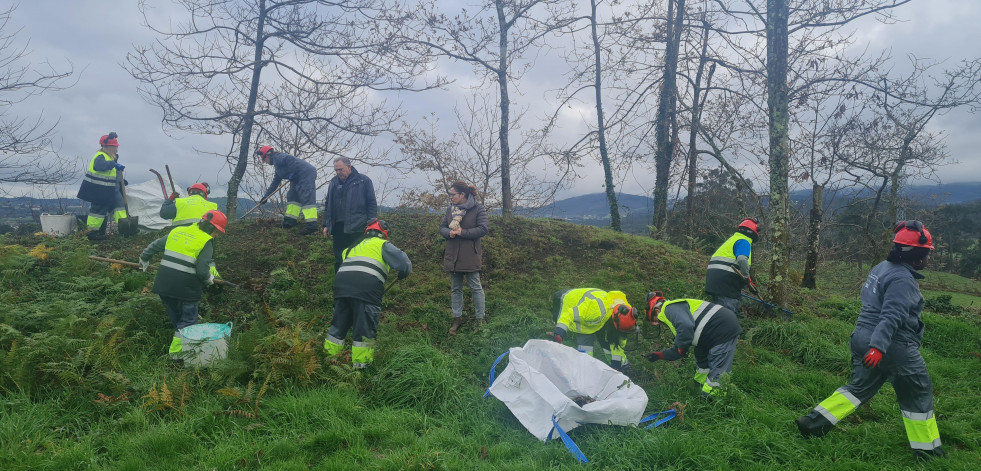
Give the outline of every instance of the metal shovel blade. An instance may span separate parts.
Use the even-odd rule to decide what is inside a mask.
[[[131,236],[138,234],[139,230],[138,220],[139,216],[129,216],[129,217],[120,219],[117,223],[120,235]]]

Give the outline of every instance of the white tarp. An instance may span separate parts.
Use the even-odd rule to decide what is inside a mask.
[[[157,178],[140,183],[133,184],[126,186],[126,192],[129,214],[139,217],[139,225],[140,229],[155,230],[163,229],[170,227],[171,221],[160,218],[159,213],[164,198]],[[186,196],[185,191],[186,187],[175,182],[182,196]],[[166,187],[169,194],[169,182]]]
[[[514,415],[534,436],[543,441],[560,437],[553,428],[553,414],[561,428],[568,431],[584,423],[607,424],[629,426],[638,424],[646,409],[648,398],[645,391],[626,376],[603,362],[573,348],[548,340],[532,339],[523,346],[511,348],[508,357],[508,365],[489,388],[489,392],[507,405]],[[580,406],[572,399],[586,396],[594,401]]]

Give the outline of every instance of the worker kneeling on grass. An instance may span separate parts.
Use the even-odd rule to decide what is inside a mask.
[[[365,369],[374,359],[374,341],[376,337],[382,299],[385,291],[385,285],[390,269],[396,269],[400,280],[409,275],[412,269],[411,262],[407,255],[388,240],[389,230],[385,221],[374,219],[367,226],[363,237],[342,253],[343,261],[334,278],[333,286],[335,303],[332,322],[323,347],[330,356],[339,355],[348,331],[353,327],[352,363],[355,369]]]
[[[673,347],[645,354],[645,358],[652,362],[660,360],[674,361],[686,356],[689,350],[693,346],[697,368],[694,380],[701,385],[701,395],[706,396],[716,396],[721,395],[720,380],[723,375],[731,372],[738,338],[741,328],[735,313],[731,310],[721,305],[697,299],[688,299],[666,300],[661,292],[648,293],[646,313],[648,320],[654,325],[665,324],[675,336]]]
[[[637,311],[627,303],[625,293],[618,291],[604,291],[593,288],[578,288],[553,293],[552,310],[556,325],[553,333],[555,342],[561,343],[566,333],[570,330],[577,333],[577,349],[593,357],[594,334],[598,334],[605,353],[610,357],[610,366],[623,372],[629,369],[624,350],[627,341],[624,334],[637,331]]]
[[[224,234],[227,223],[226,215],[217,210],[209,210],[197,224],[173,228],[169,234],[154,241],[145,248],[140,257],[141,268],[145,271],[151,258],[162,251],[163,255],[152,291],[159,295],[175,330],[169,350],[172,359],[179,359],[183,351],[179,330],[198,323],[198,309],[204,286],[214,284],[213,259],[214,249],[212,240],[218,231]]]

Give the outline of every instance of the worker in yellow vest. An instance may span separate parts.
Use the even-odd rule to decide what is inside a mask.
[[[172,219],[172,227],[189,225],[198,222],[207,211],[218,209],[218,204],[208,201],[209,191],[209,185],[203,182],[194,184],[187,189],[188,197],[178,197],[177,193],[172,193],[169,199],[164,202],[159,212],[160,217],[164,219]]]
[[[117,180],[117,170],[122,171],[125,167],[119,163],[117,133],[111,132],[100,138],[99,142],[101,147],[90,161],[77,195],[79,199],[91,203],[86,222],[89,232],[86,236],[91,240],[104,240],[107,224],[106,219],[111,213],[116,221],[128,217],[119,184],[126,184]]]
[[[753,217],[748,217],[741,221],[734,234],[721,245],[713,254],[708,264],[706,276],[705,291],[712,296],[712,302],[724,306],[738,315],[742,289],[748,286],[752,292],[758,294],[757,288],[750,275],[750,271],[752,260],[752,246],[759,236],[759,221]]]
[[[649,322],[654,325],[665,324],[675,336],[673,345],[668,348],[646,354],[645,358],[652,362],[661,360],[674,361],[686,356],[689,350],[693,349],[697,367],[694,380],[701,385],[701,395],[706,396],[721,396],[720,380],[723,375],[731,372],[735,354],[738,336],[742,331],[735,313],[722,305],[698,299],[686,299],[666,300],[661,292],[648,293],[646,313]]]
[[[366,227],[364,237],[342,253],[343,261],[334,278],[333,286],[334,298],[334,308],[332,322],[323,347],[329,356],[339,355],[347,333],[353,326],[352,339],[352,361],[354,369],[363,369],[374,361],[374,342],[376,338],[382,299],[385,292],[385,285],[390,269],[396,269],[399,280],[409,275],[412,270],[411,261],[405,253],[389,241],[389,230],[386,221],[374,219]]]
[[[214,251],[213,239],[219,232],[224,234],[227,224],[227,217],[219,210],[208,210],[197,223],[173,228],[169,234],[154,241],[145,248],[140,257],[140,264],[145,272],[150,260],[155,255],[162,252],[163,256],[151,291],[159,295],[174,328],[174,333],[169,352],[172,358],[179,359],[183,350],[180,330],[188,326],[197,324],[199,303],[203,293],[203,286],[213,285],[215,279],[213,259]]]
[[[619,291],[605,291],[593,288],[577,288],[554,293],[552,300],[552,313],[556,323],[553,333],[555,342],[561,343],[567,332],[571,331],[577,333],[577,349],[593,357],[594,339],[597,333],[605,354],[610,358],[610,366],[621,371],[629,371],[629,364],[624,352],[627,340],[623,334],[637,331],[637,311],[629,305],[623,292]]]

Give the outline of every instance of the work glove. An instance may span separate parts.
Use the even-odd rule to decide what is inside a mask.
[[[883,356],[883,353],[879,350],[871,346],[868,352],[863,359],[863,365],[869,368],[873,368],[877,367],[879,363]]]
[[[177,192],[172,192],[170,196],[169,195],[169,200],[172,201],[173,201],[180,196],[179,195]]]
[[[401,272],[398,273],[397,281],[405,278],[409,275],[408,274]]]
[[[213,274],[209,274],[209,276],[205,283],[208,286],[210,286],[214,284],[215,277]]]
[[[114,164],[115,169],[119,171],[123,171],[125,168],[125,166],[117,162]]]
[[[562,336],[558,334],[554,334],[554,341],[560,344],[563,342]]]
[[[210,275],[214,278],[219,278],[221,277],[215,265],[210,265],[209,269],[210,273]]]
[[[658,351],[654,351],[656,352],[651,352],[644,355],[645,359],[646,359],[651,362],[654,362],[660,360],[664,360],[664,356],[662,352]]]
[[[139,261],[140,265],[141,271],[146,272],[149,266],[149,260],[145,260],[141,258]]]

